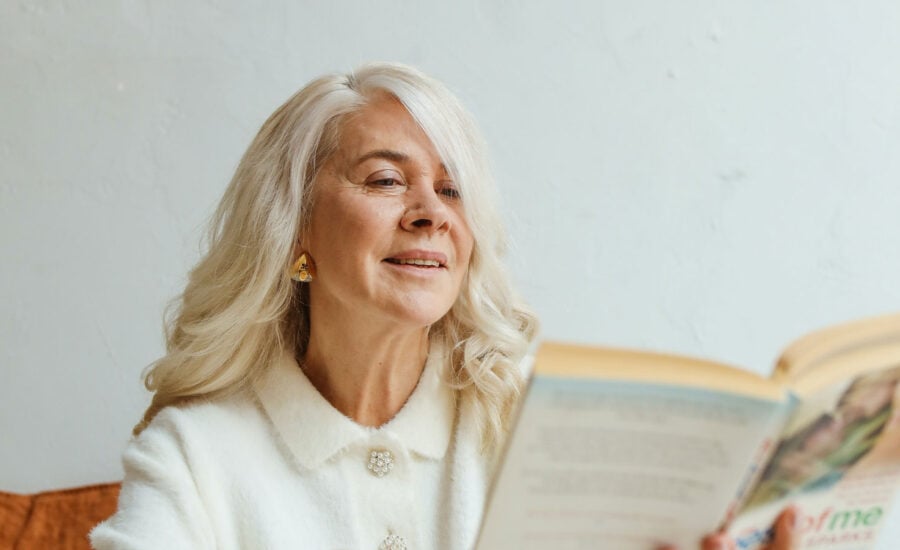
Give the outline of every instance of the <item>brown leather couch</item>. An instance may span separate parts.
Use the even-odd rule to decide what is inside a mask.
[[[63,490],[45,492],[29,495],[0,492],[0,550],[45,550],[49,549],[64,550],[90,550],[87,535],[93,526],[113,514],[116,509],[120,483],[108,483]]]

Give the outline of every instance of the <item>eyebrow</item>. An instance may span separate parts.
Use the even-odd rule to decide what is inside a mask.
[[[368,152],[361,156],[354,162],[354,166],[358,166],[369,159],[375,158],[379,158],[399,163],[404,163],[410,160],[409,155],[398,151],[387,149],[379,149]],[[441,162],[440,167],[443,173],[450,174],[443,162]]]
[[[357,159],[354,164],[358,165],[372,158],[380,158],[400,163],[403,163],[409,160],[409,156],[403,153],[397,151],[386,149],[380,149],[378,150],[370,151]]]

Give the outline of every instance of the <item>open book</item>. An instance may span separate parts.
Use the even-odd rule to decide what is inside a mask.
[[[477,547],[482,550],[553,548],[559,550],[596,548],[654,550],[661,543],[673,543],[685,549],[697,548],[701,536],[725,526],[743,550],[765,546],[774,517],[790,502],[799,505],[800,548],[859,550],[873,547],[900,476],[900,314],[825,329],[801,338],[786,349],[769,379],[725,365],[678,356],[550,343],[540,345],[532,377],[488,503]]]

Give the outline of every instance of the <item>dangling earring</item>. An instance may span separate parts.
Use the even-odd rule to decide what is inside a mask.
[[[313,280],[314,276],[314,268],[307,253],[303,252],[292,266],[290,273],[291,279],[295,281],[307,283]]]

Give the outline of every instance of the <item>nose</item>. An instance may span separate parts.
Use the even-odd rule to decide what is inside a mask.
[[[405,194],[409,202],[400,222],[402,228],[410,232],[423,231],[430,235],[449,231],[451,223],[447,204],[440,197],[438,192],[434,190],[433,185],[420,185],[410,189]]]

